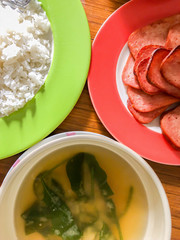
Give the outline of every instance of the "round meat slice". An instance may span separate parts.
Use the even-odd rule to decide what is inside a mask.
[[[160,89],[165,92],[172,96],[180,98],[180,89],[169,83],[162,75],[160,71],[161,64],[164,58],[168,55],[170,51],[169,50],[160,48],[160,49],[155,50],[152,56],[147,73],[147,78],[149,82],[153,84]]]
[[[141,90],[135,89],[131,87],[128,87],[127,89],[127,93],[130,100],[132,104],[133,108],[140,112],[149,112],[162,107],[169,106],[169,105],[180,101],[180,99],[174,97],[166,94],[165,93],[161,93],[156,95],[150,95],[145,93]]]
[[[160,89],[148,82],[147,77],[147,73],[148,67],[150,60],[150,58],[145,58],[147,59],[144,59],[139,63],[137,71],[137,78],[141,89],[148,94],[153,95],[160,93],[161,91]]]
[[[180,46],[180,23],[173,25],[169,30],[165,46],[167,48],[172,49],[178,46],[179,44]]]
[[[140,112],[138,111],[134,108],[133,107],[131,102],[128,98],[127,105],[127,106],[129,110],[134,117],[137,121],[143,124],[147,124],[151,122],[157,117],[163,113],[167,108],[167,106],[165,107],[159,108],[149,112]]]
[[[134,67],[134,60],[131,54],[130,54],[128,58],[125,66],[123,70],[122,76],[122,80],[124,84],[135,88],[140,89],[140,87],[136,77],[133,71]]]
[[[162,132],[164,135],[172,144],[176,148],[180,149],[180,105],[175,108],[175,109],[168,111],[162,115],[160,122],[160,127],[161,125]]]
[[[151,56],[154,51],[155,50],[161,47],[158,45],[147,45],[140,49],[140,51],[139,51],[135,60],[134,67],[134,74],[137,75],[138,66],[140,62],[144,59],[151,57]]]
[[[162,61],[161,67],[160,69],[163,76],[169,83],[178,88],[180,88],[180,45],[179,45],[168,54],[166,58]]]
[[[141,48],[147,45],[156,45],[165,46],[168,33],[168,32],[171,27],[172,26],[180,22],[180,14],[176,14],[176,15],[171,16],[154,22],[150,24],[138,29],[132,33],[131,34],[128,39],[128,44],[130,51],[135,59],[136,59],[137,55]]]

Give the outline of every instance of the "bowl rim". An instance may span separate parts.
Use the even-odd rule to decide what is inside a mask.
[[[6,195],[6,190],[9,186],[9,184],[15,177],[22,169],[26,164],[32,161],[32,156],[44,151],[45,148],[53,149],[52,148],[53,145],[60,145],[61,142],[67,141],[71,139],[73,141],[77,139],[85,139],[85,138],[101,142],[103,141],[109,146],[114,146],[118,150],[120,150],[127,154],[135,160],[145,171],[149,176],[155,185],[159,194],[161,202],[164,215],[164,219],[166,234],[165,232],[166,239],[171,239],[171,231],[172,225],[170,208],[167,196],[162,184],[160,180],[154,171],[148,163],[139,155],[131,149],[123,144],[103,135],[95,133],[83,131],[76,131],[74,132],[70,132],[60,133],[49,137],[43,140],[24,152],[16,161],[10,169],[5,178],[0,189],[0,203],[4,193]],[[127,161],[126,161],[132,168],[134,166]],[[32,165],[32,169],[33,168],[38,161]],[[39,160],[40,161],[43,157],[40,157]],[[29,172],[32,170],[30,169],[27,171]],[[20,182],[19,187],[22,186]],[[50,151],[51,154],[54,150]],[[15,199],[14,203],[16,201],[16,197]]]

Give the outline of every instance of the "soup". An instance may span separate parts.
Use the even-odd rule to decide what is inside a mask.
[[[128,166],[128,164],[121,160],[119,156],[107,150],[102,149],[99,147],[90,146],[88,147],[74,147],[73,151],[67,148],[61,154],[57,152],[44,159],[45,165],[39,164],[23,182],[16,204],[16,219],[15,223],[17,231],[17,236],[19,240],[43,240],[47,239],[52,240],[70,239],[74,240],[78,239],[83,240],[131,240],[142,239],[145,231],[147,220],[147,199],[142,184],[133,169]]]

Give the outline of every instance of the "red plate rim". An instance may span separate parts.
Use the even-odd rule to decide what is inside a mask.
[[[174,14],[180,13],[180,7],[179,0],[157,0],[148,1],[144,0],[134,0],[125,4],[118,9],[107,19],[98,32],[93,42],[91,64],[88,79],[88,87],[91,100],[96,112],[104,126],[115,139],[129,147],[143,157],[155,162],[170,165],[180,165],[180,151],[175,150],[165,139],[162,134],[153,131],[136,121],[126,109],[122,102],[117,89],[116,80],[116,68],[118,59],[121,51],[127,41],[129,34],[138,28],[157,20]]]

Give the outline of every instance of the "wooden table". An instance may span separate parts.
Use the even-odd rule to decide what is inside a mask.
[[[89,131],[102,134],[112,138],[112,137],[107,131],[101,123],[94,110],[89,97],[87,85],[86,84],[79,100],[73,110],[65,120],[51,135],[67,131]],[[163,185],[167,195],[170,205],[172,216],[172,240],[180,240],[180,167],[172,166],[167,166],[151,162],[146,160],[149,164],[154,170],[160,179]],[[81,0],[88,18],[90,29],[92,42],[98,30],[107,17],[112,13],[126,1],[118,0]],[[0,184],[1,184],[6,174],[14,162],[20,154],[16,155],[0,161]],[[151,239],[154,240],[159,240],[157,239]]]

